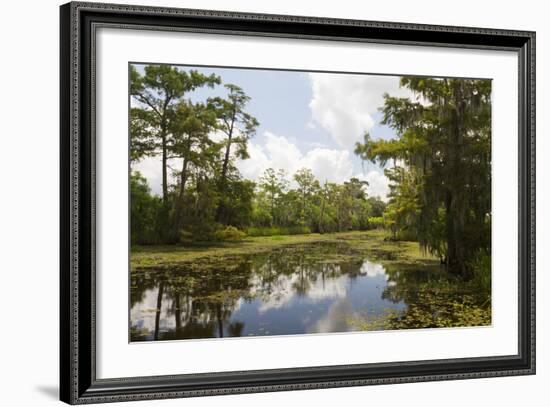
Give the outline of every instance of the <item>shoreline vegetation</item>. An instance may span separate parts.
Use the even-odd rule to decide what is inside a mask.
[[[367,257],[382,261],[390,259],[398,259],[408,262],[417,262],[423,265],[440,266],[439,260],[434,256],[422,251],[416,241],[391,241],[383,230],[372,230],[318,234],[304,234],[249,237],[237,242],[206,242],[201,244],[183,245],[131,246],[131,269],[164,266],[183,263],[201,259],[213,261],[228,256],[255,254],[269,251],[273,249],[288,246],[322,243],[327,244],[346,244],[356,251],[346,254],[349,258],[356,257]]]

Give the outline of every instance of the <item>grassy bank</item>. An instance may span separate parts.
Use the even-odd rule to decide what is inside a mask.
[[[320,243],[348,244],[353,250],[348,256],[355,255],[367,256],[384,261],[400,261],[430,265],[437,264],[437,260],[426,253],[422,253],[417,242],[396,242],[383,240],[388,234],[378,229],[369,231],[361,231],[334,233],[267,236],[250,237],[240,242],[182,246],[173,245],[167,246],[133,246],[131,250],[131,263],[132,269],[139,268],[161,266],[185,262],[193,262],[210,259],[210,260],[266,252],[279,247]]]

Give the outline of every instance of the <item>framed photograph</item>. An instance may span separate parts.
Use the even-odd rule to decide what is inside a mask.
[[[516,375],[535,374],[535,33],[504,30],[73,2],[61,6],[61,277],[61,400],[75,404]]]

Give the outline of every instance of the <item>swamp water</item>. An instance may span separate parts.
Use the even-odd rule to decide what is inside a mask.
[[[130,341],[172,340],[198,338],[255,336],[358,331],[362,329],[354,321],[367,318],[376,318],[388,313],[398,313],[406,310],[415,286],[445,279],[440,268],[409,267],[390,262],[389,266],[355,252],[344,244],[312,244],[280,247],[261,254],[227,256],[222,259],[197,261],[135,270],[131,278]]]

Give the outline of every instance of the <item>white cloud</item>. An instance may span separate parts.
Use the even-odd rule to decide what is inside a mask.
[[[315,148],[315,149],[308,151],[304,158],[300,161],[301,167],[312,169],[312,171],[321,182],[327,181],[338,182],[340,183],[347,180],[351,177],[353,168],[348,150],[338,150],[323,148]]]
[[[314,73],[310,73],[313,95],[309,105],[311,109],[313,124],[317,123],[327,131],[338,145],[348,148],[353,147],[356,141],[361,141],[364,133],[375,125],[373,116],[383,104],[383,94],[388,93],[393,96],[405,97],[413,95],[410,91],[399,87],[399,77],[391,76],[385,76]]]
[[[366,173],[360,173],[355,175],[355,177],[361,180],[367,181],[370,184],[367,188],[367,192],[368,196],[379,196],[382,200],[387,201],[387,195],[389,192],[389,179],[382,173],[378,171],[373,170]]]
[[[267,132],[265,134],[266,141],[265,146],[265,150],[269,155],[275,168],[282,168],[288,170],[289,173],[293,173],[298,163],[302,158],[302,154],[298,147],[285,137],[281,136],[277,136],[271,133]]]
[[[255,180],[259,178],[267,168],[284,169],[290,177],[298,170],[302,168],[309,168],[320,181],[341,182],[348,180],[354,172],[350,154],[347,150],[341,150],[317,147],[304,154],[297,147],[285,137],[266,132],[264,135],[265,143],[259,144],[253,141],[249,143],[248,150],[250,158],[245,160],[239,160],[237,166],[244,177]]]
[[[237,167],[241,173],[244,178],[256,180],[265,170],[271,166],[272,161],[266,154],[261,146],[252,142],[249,142],[248,147],[249,158],[245,160],[237,160]]]
[[[136,163],[132,163],[131,166],[132,171],[139,171],[147,180],[149,186],[153,194],[160,195],[162,194],[162,166],[161,162],[160,157],[154,156],[156,157],[146,157]]]
[[[354,177],[368,182],[367,192],[369,196],[377,196],[386,201],[389,190],[389,180],[381,171],[373,170],[363,173],[354,173],[351,153],[347,150],[332,149],[320,147],[313,148],[304,154],[284,136],[278,136],[266,131],[265,135],[265,143],[260,144],[250,141],[248,149],[250,158],[246,160],[239,160],[237,166],[244,178],[257,180],[267,168],[284,169],[290,177],[298,170],[302,168],[309,168],[321,183],[327,181],[341,183]]]
[[[216,130],[209,133],[209,139],[211,139],[213,141],[218,143],[226,139],[227,137],[226,133],[220,130]],[[234,131],[238,134],[239,130],[235,128]]]

